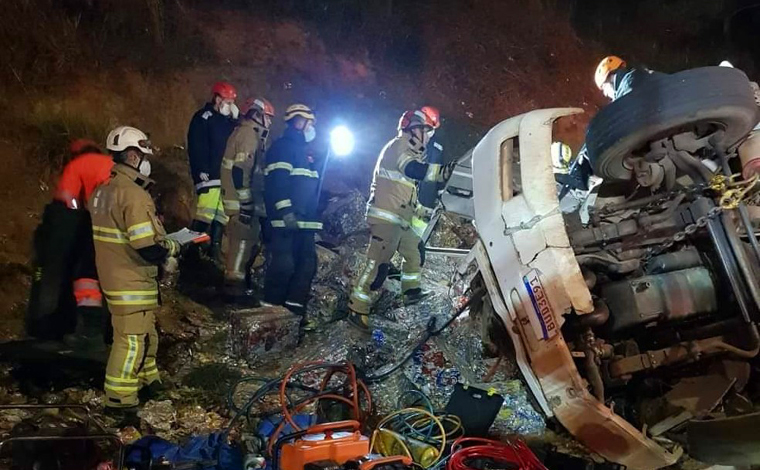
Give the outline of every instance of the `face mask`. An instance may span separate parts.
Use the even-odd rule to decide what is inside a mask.
[[[223,103],[222,103],[219,109],[219,113],[224,116],[228,116],[232,113],[232,109],[230,103],[225,102]]]
[[[308,126],[303,131],[306,143],[307,142],[309,142],[313,141],[316,136],[316,129],[312,126]]]
[[[151,166],[150,161],[146,160],[148,159],[143,159],[140,163],[138,169],[141,175],[146,176],[144,177],[149,177],[151,173]]]

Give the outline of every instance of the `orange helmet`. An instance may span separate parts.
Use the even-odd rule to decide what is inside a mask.
[[[626,67],[626,62],[618,56],[608,56],[601,60],[596,69],[594,78],[597,87],[601,89],[603,84],[606,82],[610,74],[621,68]]]
[[[424,106],[419,110],[423,113],[428,117],[428,121],[431,126],[435,129],[439,128],[440,124],[440,114],[439,110],[435,107],[429,106]]]
[[[234,86],[227,82],[220,81],[214,84],[212,88],[212,95],[218,95],[226,100],[235,100],[237,97],[237,92]]]
[[[101,147],[95,142],[89,139],[82,138],[76,139],[71,142],[69,147],[70,153],[74,156],[84,153],[89,150],[94,150],[100,153],[103,153]]]
[[[243,116],[247,115],[250,110],[255,110],[271,117],[275,116],[275,110],[272,104],[266,99],[262,97],[256,98],[250,98],[245,101],[241,106],[240,110],[240,114]]]

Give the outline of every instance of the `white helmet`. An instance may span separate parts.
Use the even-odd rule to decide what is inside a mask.
[[[134,147],[145,154],[152,155],[153,153],[148,136],[137,128],[126,126],[121,126],[112,130],[108,135],[106,143],[106,147],[109,151],[116,152],[120,152],[126,150],[127,148]]]

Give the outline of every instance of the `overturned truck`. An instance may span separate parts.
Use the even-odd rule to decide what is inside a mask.
[[[753,133],[759,117],[754,84],[738,69],[707,67],[659,77],[601,110],[589,125],[586,144],[594,172],[605,180],[577,209],[562,211],[549,153],[554,121],[583,111],[571,108],[537,110],[500,122],[461,161],[444,196],[447,208],[472,216],[480,238],[460,270],[474,273],[472,283],[485,286],[488,294],[479,311],[487,321],[486,339],[513,354],[542,412],[555,419],[591,451],[631,469],[656,469],[674,464],[686,450],[692,457],[708,462],[732,464],[757,463],[760,459],[760,413],[755,413],[758,390],[753,376],[760,345],[757,323],[760,319],[760,247],[755,236],[757,175],[760,151]]]

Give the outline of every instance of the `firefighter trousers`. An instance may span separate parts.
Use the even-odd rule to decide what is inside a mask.
[[[239,215],[232,215],[227,226],[228,246],[225,258],[225,285],[231,288],[236,287],[246,288],[247,273],[257,253],[260,243],[260,227],[258,218],[254,218],[248,223],[241,222]]]
[[[208,232],[208,228],[214,221],[222,225],[226,225],[229,219],[226,215],[224,211],[220,187],[206,187],[197,192],[197,205],[193,223],[193,230]]]
[[[421,258],[419,247],[420,238],[410,229],[403,228],[399,225],[390,223],[371,223],[370,227],[371,233],[370,241],[367,251],[367,261],[363,269],[353,283],[349,300],[349,309],[360,314],[369,314],[372,302],[371,291],[379,289],[382,285],[393,255],[398,251],[404,259],[401,278],[403,293],[420,287],[421,273]]]
[[[305,312],[312,281],[317,271],[317,259],[314,232],[309,230],[291,230],[279,228],[274,228],[271,232],[267,247],[267,265],[264,289],[264,302],[276,305],[283,305],[295,311]]]
[[[156,356],[158,348],[158,337],[155,324],[155,316],[154,311],[142,311],[126,315],[112,315],[113,335],[113,343],[106,367],[105,385],[106,406],[113,407],[125,407],[134,406],[139,404],[138,392],[142,387],[160,379],[156,363]]]

